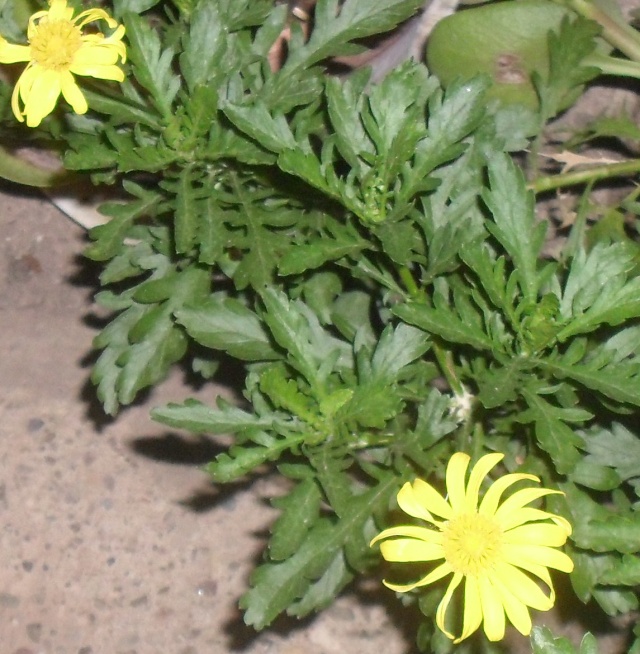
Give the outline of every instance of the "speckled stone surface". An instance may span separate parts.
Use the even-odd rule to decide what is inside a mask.
[[[393,626],[387,608],[380,603],[386,591],[368,593],[366,602],[349,594],[318,617],[295,624],[285,621],[258,635],[244,626],[237,605],[274,513],[267,498],[282,491],[277,479],[266,477],[246,485],[215,488],[200,468],[220,450],[214,442],[168,431],[147,418],[151,406],[193,395],[178,371],[140,403],[109,422],[100,414],[88,382],[91,341],[95,333],[91,295],[95,272],[78,261],[85,233],[42,199],[6,187],[0,199],[0,654],[213,654],[235,652],[254,654],[356,654],[374,651],[397,654],[413,651],[410,642]],[[220,390],[206,385],[196,396],[210,403]]]

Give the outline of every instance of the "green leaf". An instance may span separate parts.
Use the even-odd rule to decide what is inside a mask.
[[[288,362],[301,373],[312,386],[320,381],[321,374],[320,369],[325,367],[328,362],[351,357],[351,352],[348,344],[335,338],[322,328],[317,318],[304,303],[298,300],[290,301],[284,293],[268,287],[261,295],[266,311],[264,319],[278,345],[286,352]]]
[[[600,584],[614,586],[622,585],[623,586],[640,586],[640,557],[632,554],[624,554],[621,558],[618,564],[612,567],[601,575],[598,580]]]
[[[303,617],[314,611],[319,611],[332,603],[340,592],[354,577],[354,572],[347,567],[343,551],[339,551],[320,577],[310,585],[308,589],[300,600],[292,603],[287,612],[291,615],[298,617]]]
[[[114,257],[123,247],[124,240],[130,229],[134,219],[139,213],[136,203],[125,205],[127,209],[113,208],[118,213],[104,224],[92,228],[89,232],[89,236],[94,242],[86,249],[84,253],[86,257],[95,261],[106,261]],[[109,211],[109,207],[101,206],[102,213]]]
[[[612,469],[589,461],[587,457],[579,461],[570,475],[571,480],[578,484],[595,490],[606,491],[612,490],[619,487],[622,481],[619,475]],[[583,439],[586,437],[582,434]]]
[[[176,253],[181,254],[188,252],[192,247],[195,241],[200,216],[199,215],[196,199],[198,192],[194,187],[194,174],[190,166],[185,166],[180,172],[176,189],[176,202],[174,230],[175,236],[175,245]]]
[[[560,313],[568,325],[556,336],[561,342],[574,335],[591,331],[603,324],[617,325],[630,318],[640,316],[640,276],[628,280],[629,275],[636,265],[634,250],[623,243],[606,244],[600,242],[587,254],[582,248],[573,259],[560,304]]]
[[[285,117],[280,114],[272,116],[265,105],[261,103],[250,105],[235,105],[227,102],[223,108],[225,115],[243,132],[252,138],[269,151],[276,153],[282,152],[283,150],[296,148],[296,142]]]
[[[381,335],[371,361],[371,378],[377,381],[390,383],[396,381],[399,375],[404,368],[427,352],[430,346],[429,338],[423,331],[405,324],[399,324],[394,328],[387,326]]]
[[[565,362],[560,359],[552,360],[539,360],[538,364],[560,379],[571,379],[585,387],[598,392],[607,397],[617,402],[631,404],[636,406],[640,405],[640,367],[639,363],[629,364],[612,364],[604,366],[596,360],[586,364],[579,364],[572,362]]]
[[[387,422],[399,414],[404,406],[404,401],[397,387],[376,380],[362,383],[355,388],[349,400],[337,412],[336,419],[347,425],[351,431],[356,431],[358,426],[368,428],[383,429]]]
[[[154,408],[151,413],[152,418],[159,422],[176,428],[189,430],[195,433],[218,434],[225,434],[241,432],[254,429],[267,429],[273,426],[273,417],[268,416],[262,417],[247,412],[226,402],[222,397],[216,399],[217,409],[208,406],[197,400],[188,399],[182,404],[170,403],[164,406]]]
[[[360,251],[368,247],[368,243],[362,239],[353,227],[349,226],[331,227],[331,236],[316,240],[312,243],[298,245],[290,249],[282,258],[278,266],[279,275],[295,275],[316,269],[330,261],[335,261],[347,256],[356,257]]]
[[[637,609],[639,604],[638,599],[635,592],[627,589],[611,588],[596,588],[593,594],[594,598],[605,612],[610,616],[614,616],[628,614]]]
[[[123,16],[125,13],[130,12],[136,14],[140,14],[158,4],[160,0],[114,0],[114,16]]]
[[[226,43],[229,38],[228,27],[220,11],[219,3],[200,0],[190,18],[189,31],[185,38],[184,50],[179,58],[180,67],[189,88],[192,93],[197,86],[207,84],[221,72],[221,61],[226,48]]]
[[[553,116],[573,102],[578,95],[579,87],[602,72],[596,67],[584,65],[582,61],[596,49],[596,38],[602,30],[597,23],[580,17],[571,21],[569,16],[565,16],[557,33],[552,31],[549,35],[549,72],[545,79],[539,75],[533,78],[541,101],[541,113],[545,119]]]
[[[498,240],[512,259],[516,274],[526,303],[532,303],[536,300],[541,281],[538,272],[538,258],[546,233],[546,223],[542,222],[536,223],[534,212],[534,200],[533,193],[526,190],[523,173],[507,155],[498,155],[489,162],[488,167],[490,190],[482,194],[483,198],[492,214],[494,222],[487,222],[486,227]]]
[[[571,538],[579,547],[599,552],[617,551],[624,554],[632,554],[637,553],[640,536],[640,514],[634,512],[633,514],[621,515],[610,514],[608,518],[595,520],[578,520],[574,525],[574,532]]]
[[[121,92],[116,95],[111,94],[102,86],[98,92],[85,85],[83,91],[89,106],[93,110],[108,116],[111,125],[118,125],[124,123],[146,125],[157,130],[161,129],[161,124],[155,111],[125,96]],[[105,166],[106,161],[100,162],[98,156],[99,152],[104,159],[109,160],[103,144],[96,143],[97,151],[93,153],[85,148],[82,152],[84,164],[82,168],[89,168],[88,162],[94,160],[99,168]],[[76,170],[79,166],[79,157],[72,152],[69,160]],[[79,136],[79,133],[72,133],[68,136],[74,137]]]
[[[210,474],[215,482],[226,483],[239,479],[265,462],[277,460],[286,451],[297,447],[303,442],[303,437],[299,436],[278,437],[262,431],[250,433],[251,439],[257,443],[251,446],[233,445],[228,452],[219,455],[204,468]]]
[[[582,446],[583,442],[580,436],[566,424],[567,420],[576,419],[571,410],[554,406],[535,393],[527,389],[523,389],[523,394],[527,401],[529,410],[520,415],[519,419],[525,422],[534,421],[536,430],[536,437],[541,447],[549,453],[558,472],[562,474],[569,474],[581,459],[581,454],[577,448]],[[579,415],[578,420],[585,420],[592,416],[584,411],[584,415]]]
[[[421,0],[346,0],[341,6],[337,0],[319,0],[315,7],[314,18],[314,28],[308,42],[292,51],[279,75],[292,76],[301,70],[332,56],[354,52],[354,48],[349,46],[351,41],[391,30],[418,10],[422,5]]]
[[[299,391],[296,381],[286,376],[284,366],[275,364],[263,371],[260,377],[260,391],[270,399],[277,408],[282,408],[288,413],[301,419],[313,426],[319,421],[314,410],[316,405],[311,398]]]
[[[483,332],[482,318],[470,304],[459,304],[456,308],[460,312],[455,312],[445,304],[441,295],[434,294],[433,300],[435,306],[429,306],[423,303],[409,302],[392,308],[393,313],[404,321],[422,329],[428,334],[436,334],[450,342],[470,345],[479,350],[493,350],[493,341]]]
[[[638,435],[633,433],[621,424],[614,422],[609,429],[599,426],[595,426],[591,429],[581,434],[584,442],[583,449],[588,453],[584,460],[585,464],[603,466],[613,469],[615,475],[624,480],[640,476],[640,439]]]
[[[337,148],[342,156],[352,168],[357,169],[362,165],[361,154],[366,152],[373,155],[374,149],[373,143],[365,131],[360,113],[362,109],[364,98],[364,85],[362,81],[349,77],[343,80],[328,76],[325,82],[325,89],[327,100],[327,107],[332,124],[335,130]]]
[[[451,410],[450,398],[440,393],[437,389],[432,388],[427,397],[418,407],[417,419],[415,427],[412,432],[406,433],[393,445],[402,451],[404,456],[426,471],[431,468],[433,456],[430,448],[446,435],[454,431],[458,425],[451,415]]]
[[[530,638],[533,654],[575,654],[575,650],[571,643],[567,638],[561,637],[555,638],[551,631],[546,627],[534,626]]]
[[[312,525],[316,522],[320,514],[322,495],[316,481],[312,479],[304,479],[284,497],[273,499],[271,503],[282,511],[272,528],[269,544],[269,556],[271,560],[276,561],[284,560],[294,555],[296,551],[304,541],[307,534]]]
[[[200,344],[213,349],[224,351],[236,358],[247,361],[259,361],[279,359],[280,355],[275,352],[268,335],[264,330],[259,317],[238,300],[217,294],[195,306],[186,306],[176,312],[176,320],[185,327],[190,336]]]
[[[94,367],[91,379],[98,385],[98,394],[108,414],[115,414],[119,404],[130,404],[140,389],[154,384],[164,378],[170,366],[185,355],[187,345],[184,335],[173,323],[171,306],[166,305],[134,305],[111,322],[109,326],[98,335],[93,343],[96,348],[104,348]],[[136,337],[134,342],[129,339]]]
[[[180,87],[180,79],[172,72],[172,63],[174,52],[170,49],[161,50],[161,44],[159,36],[146,19],[133,13],[127,13],[124,17],[124,21],[129,44],[128,55],[133,65],[132,70],[139,83],[151,93],[154,103],[163,117],[168,120],[172,114],[172,103]]]
[[[318,520],[292,556],[283,561],[262,563],[253,573],[251,579],[251,588],[241,599],[240,605],[245,611],[245,622],[257,629],[265,628],[283,611],[299,617],[326,604],[327,594],[323,589],[330,588],[332,595],[349,580],[336,560],[336,556],[341,556],[347,543],[358,544],[359,549],[368,550],[368,543],[363,531],[365,525],[377,508],[385,505],[391,493],[396,489],[397,481],[392,475],[372,489],[351,497],[349,505],[339,519],[322,518]],[[320,585],[313,585],[321,578]]]
[[[160,303],[138,303],[131,299],[132,291],[124,293],[123,304],[127,308],[110,323],[94,340],[94,347],[103,350],[94,367],[92,379],[98,386],[98,394],[108,413],[115,414],[119,404],[130,404],[142,388],[152,385],[164,378],[172,364],[181,359],[186,352],[187,340],[182,328],[175,324],[173,313],[181,304],[205,296],[209,286],[209,277],[205,271],[190,266],[176,274],[162,255],[156,254],[152,259],[151,266],[156,266],[154,274],[159,278],[167,274],[177,276],[170,282],[175,284],[175,291],[170,298]]]

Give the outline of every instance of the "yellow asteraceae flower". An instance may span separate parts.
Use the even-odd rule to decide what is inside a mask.
[[[37,127],[44,117],[52,112],[61,93],[77,114],[84,114],[88,108],[86,100],[75,80],[74,75],[89,76],[106,80],[124,81],[123,71],[115,64],[126,59],[126,49],[122,40],[125,30],[124,26],[120,25],[102,9],[89,9],[74,16],[74,9],[67,6],[67,0],[50,0],[50,9],[34,13],[30,18],[27,34],[29,45],[15,45],[0,36],[0,63],[8,64],[20,62],[29,62],[16,84],[12,98],[12,109],[19,121],[23,122],[25,117],[28,127]],[[108,37],[101,33],[84,34],[82,28],[93,21],[104,21],[113,31]]]
[[[528,607],[542,611],[550,610],[556,600],[548,567],[570,573],[574,566],[569,556],[553,548],[563,546],[572,529],[568,521],[557,515],[527,506],[536,499],[562,491],[531,487],[519,490],[500,503],[503,493],[516,482],[523,480],[541,481],[533,475],[514,473],[500,477],[488,489],[479,504],[479,488],[489,472],[505,455],[498,453],[484,455],[473,468],[465,486],[465,480],[470,457],[463,453],[455,453],[449,462],[446,473],[447,502],[431,485],[420,479],[404,485],[396,497],[400,508],[409,515],[429,523],[429,527],[401,526],[386,529],[371,541],[371,545],[381,541],[380,548],[385,560],[395,562],[429,562],[443,559],[442,563],[417,582],[405,585],[383,582],[392,590],[404,592],[433,583],[451,574],[452,578],[436,612],[436,625],[457,644],[472,634],[484,623],[484,630],[489,640],[500,641],[505,635],[505,616],[523,635],[528,635],[532,627]],[[461,634],[456,638],[446,627],[447,612],[454,593],[464,579],[464,609]],[[531,576],[542,581],[548,589],[547,595]]]

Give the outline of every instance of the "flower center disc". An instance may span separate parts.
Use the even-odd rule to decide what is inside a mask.
[[[446,561],[450,564],[454,571],[466,575],[476,576],[488,572],[499,557],[502,540],[502,531],[496,522],[485,516],[477,514],[465,514],[451,520],[443,529],[443,547]]]
[[[33,60],[45,68],[58,72],[68,70],[72,63],[75,54],[82,44],[81,30],[70,21],[66,20],[49,21],[43,20],[38,24],[37,29],[30,41],[31,52]]]

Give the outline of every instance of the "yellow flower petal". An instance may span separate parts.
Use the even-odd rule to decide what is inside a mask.
[[[63,96],[65,99],[71,106],[76,114],[84,114],[88,109],[88,104],[82,92],[76,83],[71,73],[61,74],[61,88]]]
[[[474,512],[478,507],[478,494],[482,483],[488,474],[505,456],[500,453],[496,453],[486,455],[480,458],[472,470],[466,490],[466,512]]]
[[[434,514],[445,519],[450,519],[453,514],[452,508],[432,486],[420,479],[416,479],[410,487],[412,496],[411,501],[427,510],[430,514]],[[410,514],[416,517],[422,517],[415,514]],[[400,501],[400,494],[397,499]],[[429,521],[433,522],[433,518]]]
[[[37,71],[33,76],[33,82],[27,91],[27,88],[21,89],[20,95],[24,103],[24,107],[23,114],[29,127],[35,127],[39,125],[43,118],[53,111],[61,91],[61,85],[60,76],[56,73],[52,71]],[[31,69],[36,71],[35,67]]]
[[[391,528],[385,530],[379,534],[370,542],[370,547],[381,540],[398,536],[412,538],[431,543],[442,543],[442,536],[441,532],[416,526],[399,526]]]
[[[482,622],[483,617],[479,585],[476,577],[467,577],[465,581],[463,626],[461,635],[453,641],[455,643],[460,642],[468,637],[478,629]]]
[[[545,594],[536,582],[523,572],[513,565],[503,564],[496,567],[494,578],[519,601],[525,605],[541,611],[549,610],[553,605],[552,597]],[[552,590],[551,581],[547,574],[547,579],[544,580]]]
[[[73,22],[82,27],[89,23],[102,20],[106,22],[109,27],[114,27],[118,22],[109,16],[106,11],[98,8],[92,8],[82,12],[76,16]]]
[[[72,67],[93,65],[97,66],[112,65],[116,64],[120,58],[120,54],[115,47],[102,44],[95,44],[84,41],[74,55]]]
[[[563,553],[550,547],[534,545],[514,545],[504,544],[504,553],[505,559],[512,563],[518,561],[517,565],[523,567],[520,562],[530,562],[541,566],[553,568],[568,573],[573,571],[573,564],[570,558]]]
[[[49,20],[53,21],[62,20],[72,20],[74,11],[72,7],[67,7],[67,0],[50,0],[50,9],[46,12],[44,12]]]
[[[449,584],[444,596],[439,605],[436,612],[436,624],[451,640],[455,639],[454,635],[447,631],[445,622],[446,620],[446,614],[454,592],[463,580],[463,575],[460,573],[455,573]]]
[[[527,637],[530,633],[532,628],[532,620],[527,605],[516,597],[502,582],[500,577],[497,576],[491,580],[495,589],[500,595],[508,621],[523,635]]]
[[[563,518],[542,510],[528,507],[526,507],[512,513],[507,519],[500,520],[501,527],[506,531],[529,522],[546,520],[551,519],[554,523],[565,525],[564,529],[568,528],[567,535],[571,534],[571,528],[568,522]]]
[[[543,488],[526,488],[516,492],[504,501],[495,513],[495,518],[503,524],[507,522],[513,513],[520,510],[528,504],[542,497],[552,494],[563,494],[559,491]]]
[[[2,37],[0,37],[0,63],[9,64],[29,61],[31,57],[30,52],[30,48],[27,46],[10,44]]]
[[[479,584],[485,635],[486,634],[489,640],[495,642],[503,639],[505,632],[505,615],[503,605],[501,601],[501,596],[495,589],[487,576],[482,576],[479,580]]]
[[[74,65],[70,67],[70,72],[82,76],[88,76],[96,78],[121,82],[124,80],[124,72],[117,66],[100,66],[94,65],[80,66]]]
[[[397,501],[400,508],[407,514],[411,516],[425,521],[431,523],[435,522],[433,517],[427,508],[421,503],[414,490],[410,482],[406,482],[397,494]],[[423,482],[421,483],[427,485]]]
[[[383,582],[385,586],[397,592],[407,592],[419,587],[425,586],[436,582],[453,572],[451,568],[446,562],[436,568],[426,576],[416,582],[408,584],[394,584],[384,580]]]
[[[494,515],[499,504],[501,498],[506,489],[517,482],[523,480],[539,481],[539,479],[533,475],[521,473],[511,473],[500,478],[493,483],[487,491],[479,507],[479,513],[486,515]]]
[[[392,562],[424,562],[431,561],[443,558],[443,551],[441,545],[435,544],[413,539],[408,539],[399,538],[391,540],[385,541],[380,544],[380,550],[385,560]]]
[[[564,528],[555,524],[543,523],[545,524],[528,524],[516,527],[504,533],[504,542],[513,545],[542,545],[550,547],[558,547],[564,545],[567,539],[567,534]]]
[[[451,458],[447,467],[446,474],[446,484],[449,502],[452,508],[455,513],[461,513],[465,511],[466,505],[465,475],[471,458],[466,453],[456,453]]]

